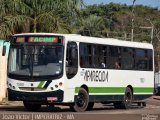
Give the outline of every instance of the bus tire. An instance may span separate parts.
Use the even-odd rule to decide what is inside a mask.
[[[123,109],[127,109],[131,108],[133,97],[133,95],[131,89],[128,87],[127,86],[125,93],[122,103],[122,107]]]
[[[41,108],[41,104],[35,104],[24,101],[23,100],[24,108],[25,106],[26,110],[31,111],[37,111]]]
[[[89,102],[88,105],[87,110],[92,110],[94,105],[94,102]]]
[[[71,110],[72,109],[76,112],[82,112],[86,111],[89,103],[89,96],[87,92],[84,88],[80,88],[78,95],[75,100],[75,102],[73,106],[71,106]]]

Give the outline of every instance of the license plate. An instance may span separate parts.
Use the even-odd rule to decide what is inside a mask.
[[[47,101],[57,101],[59,99],[56,97],[47,97]]]

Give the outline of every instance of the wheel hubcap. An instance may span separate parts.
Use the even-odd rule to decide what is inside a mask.
[[[126,98],[126,100],[125,100],[127,104],[131,104],[131,97],[130,93],[127,93]]]
[[[84,95],[83,94],[79,94],[77,98],[77,104],[79,107],[83,107],[85,104]]]

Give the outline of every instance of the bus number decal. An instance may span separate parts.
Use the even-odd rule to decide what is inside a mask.
[[[18,88],[19,87],[23,87],[24,85],[24,83],[17,83]]]
[[[84,79],[85,81],[98,82],[108,82],[108,70],[107,72],[103,71],[97,71],[91,70],[93,71],[87,70],[86,70],[84,75]]]

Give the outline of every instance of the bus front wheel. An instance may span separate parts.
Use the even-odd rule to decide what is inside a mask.
[[[71,106],[71,110],[72,109],[76,112],[82,112],[86,111],[86,110],[88,106],[89,100],[89,96],[87,92],[84,88],[80,88],[78,95],[75,100],[75,102],[73,106]]]
[[[32,111],[37,111],[41,108],[41,104],[34,104],[29,102],[23,101],[24,107],[27,109],[25,110]]]

